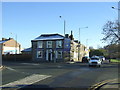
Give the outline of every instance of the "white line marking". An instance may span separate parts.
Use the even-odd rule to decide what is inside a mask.
[[[5,87],[12,87],[21,88],[25,86],[30,85],[34,83],[38,82],[47,78],[51,77],[51,75],[44,75],[34,74],[30,76],[24,78],[10,83],[0,86],[0,88]]]
[[[31,63],[22,63],[20,64],[31,65],[36,65],[36,66],[41,64]]]
[[[8,69],[12,71],[24,74],[31,75],[29,73],[25,72],[18,71],[12,68],[8,67],[5,67]]]
[[[9,67],[5,67],[8,69],[12,71],[17,71],[14,69]]]

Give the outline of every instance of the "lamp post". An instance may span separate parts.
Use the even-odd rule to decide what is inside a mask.
[[[15,54],[17,54],[17,34],[15,34],[15,41],[16,39],[15,46]],[[13,34],[12,32],[11,34]]]
[[[87,27],[81,27],[83,28],[79,28],[79,39],[78,52],[78,62],[80,59],[80,48],[81,44],[80,37],[80,30],[85,28],[89,28]]]
[[[113,9],[120,10],[119,8],[111,7]]]
[[[79,42],[81,42],[80,39],[80,35],[81,29],[87,28],[89,27],[81,27],[83,28],[79,28]]]
[[[64,20],[64,36],[65,36],[66,24],[65,18]],[[61,18],[62,18],[62,16],[58,16]]]
[[[89,47],[88,44],[88,39],[86,39],[86,48]]]
[[[17,34],[15,34],[15,41],[16,39],[15,46],[15,60],[16,62],[16,58],[17,50]],[[11,34],[13,34],[12,32]]]
[[[118,10],[118,34],[120,37],[120,8],[118,8],[112,7],[112,9]],[[118,42],[119,43],[120,45],[120,42]],[[119,3],[120,5],[120,2]],[[119,7],[120,7],[120,6],[119,5]]]

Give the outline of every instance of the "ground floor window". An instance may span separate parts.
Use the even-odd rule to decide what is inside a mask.
[[[62,57],[62,51],[56,51],[56,58],[61,59]]]
[[[37,58],[42,58],[43,52],[44,51],[37,51]]]

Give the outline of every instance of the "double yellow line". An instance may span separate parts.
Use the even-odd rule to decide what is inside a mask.
[[[115,80],[119,80],[117,79],[112,79],[110,80],[105,80],[93,85],[94,86],[92,86],[87,90],[96,90],[102,86]]]

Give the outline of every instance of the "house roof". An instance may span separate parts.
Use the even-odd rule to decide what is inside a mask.
[[[42,40],[57,40],[64,39],[64,36],[63,36],[59,34],[43,34],[41,35],[33,40],[33,41]]]
[[[7,38],[9,39],[4,38],[3,37],[1,41],[0,39],[0,44],[6,43],[7,41],[14,40],[16,42],[17,42],[18,45],[21,45],[19,43],[12,38]],[[12,45],[13,45],[13,44],[12,43]]]
[[[23,50],[21,51],[23,52],[30,52],[31,50],[31,48],[27,48]]]
[[[4,41],[0,40],[0,44],[7,42],[9,40],[2,40]]]

